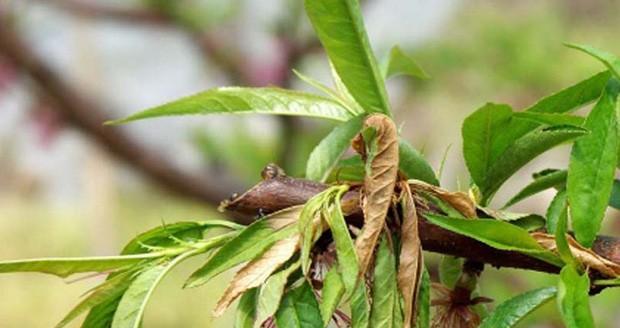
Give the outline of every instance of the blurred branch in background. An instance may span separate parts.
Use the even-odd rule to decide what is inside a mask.
[[[180,195],[213,205],[245,187],[238,176],[232,176],[232,170],[195,176],[182,171],[123,132],[119,128],[105,127],[101,124],[112,117],[107,116],[106,106],[84,96],[80,89],[68,84],[61,73],[53,71],[49,66],[25,41],[17,31],[7,24],[13,19],[8,5],[4,10],[2,20],[4,25],[0,30],[0,54],[19,71],[27,75],[36,86],[35,91],[41,98],[50,103],[52,109],[58,112],[66,122],[79,129],[109,152],[130,165],[167,189]],[[268,64],[275,66],[264,68],[271,73],[264,77],[256,76],[256,70],[249,66],[250,62],[244,59],[241,51],[212,31],[184,20],[164,6],[122,7],[78,0],[38,1],[51,5],[77,16],[90,19],[100,19],[135,24],[144,24],[177,29],[187,34],[203,55],[204,59],[223,73],[232,84],[259,86],[268,85],[290,86],[292,78],[291,69],[297,65],[305,55],[320,49],[318,42],[313,38],[308,41],[297,41],[299,17],[303,11],[301,7],[286,13],[276,35],[279,54],[277,60]],[[280,119],[280,145],[276,161],[287,169],[295,158],[295,148],[302,125],[298,118],[284,117]]]

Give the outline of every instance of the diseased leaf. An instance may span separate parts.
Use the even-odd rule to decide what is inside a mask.
[[[473,180],[481,189],[485,188],[488,183],[486,178],[492,165],[502,151],[509,147],[507,144],[499,143],[498,135],[504,132],[512,117],[513,113],[510,106],[490,103],[488,103],[477,110],[465,119],[462,126],[463,150],[463,154],[470,174]]]
[[[536,178],[512,198],[504,206],[504,208],[511,206],[522,200],[545,190],[552,188],[556,188],[565,184],[567,174],[567,170],[559,170],[543,175]]]
[[[401,311],[400,306],[396,272],[396,262],[395,257],[389,245],[385,235],[380,241],[376,255],[374,274],[374,280],[372,288],[372,305],[370,317],[370,327],[374,328],[395,327],[402,327],[402,313],[400,316],[400,322],[398,322],[398,317],[394,314]]]
[[[354,99],[368,112],[377,112],[390,115],[388,99],[386,94],[384,82],[379,70],[365,31],[358,1],[354,0],[306,0],[305,5],[307,14],[336,72]]]
[[[589,304],[588,294],[590,286],[588,274],[580,275],[572,266],[568,265],[561,270],[557,294],[557,302],[563,321],[567,328],[594,328],[594,322]]]
[[[305,276],[307,275],[310,269],[311,259],[311,253],[312,247],[323,231],[323,221],[321,216],[323,215],[323,209],[333,196],[342,187],[334,186],[325,190],[309,199],[304,206],[297,225],[299,230],[301,241],[301,247],[300,258],[302,270]]]
[[[295,328],[311,328],[322,327],[322,320],[320,310],[311,287],[310,287],[306,281],[304,284],[286,293],[282,301],[282,303],[275,316],[276,322],[278,327]]]
[[[304,206],[302,205],[296,205],[281,210],[276,212],[271,213],[264,218],[268,226],[274,230],[279,230],[286,227],[290,226],[298,221]]]
[[[343,188],[336,194],[332,205],[327,209],[328,213],[325,216],[332,233],[336,248],[338,267],[338,271],[341,276],[342,281],[345,287],[347,298],[354,292],[359,276],[359,264],[354,243],[351,237],[345,220],[342,212],[340,199],[342,195],[347,189]]]
[[[274,231],[264,218],[255,222],[243,230],[235,237],[223,246],[209,259],[205,265],[193,273],[185,284],[185,287],[197,287],[207,282],[217,275],[241,263],[252,259],[264,252],[267,249],[276,241],[290,236],[296,231],[296,227],[286,227],[280,230]]]
[[[302,92],[275,88],[258,88],[225,87],[212,89],[136,113],[126,118],[110,122],[106,124],[121,124],[144,119],[168,116],[222,114],[264,114],[302,116],[327,119],[344,122],[354,117],[348,110],[336,101],[324,97]]]
[[[365,282],[358,284],[356,289],[350,301],[351,313],[351,328],[368,328],[369,324],[371,308],[370,301],[370,297],[368,293],[368,289]]]
[[[591,250],[582,246],[570,235],[566,235],[566,239],[568,243],[568,248],[570,248],[570,252],[576,261],[576,265],[572,265],[575,267],[586,267],[592,270],[596,270],[602,275],[608,277],[613,277],[620,276],[620,265],[605,258]],[[531,235],[541,246],[550,251],[556,252],[558,248],[556,244],[555,236],[544,233],[536,232]]]
[[[529,120],[535,122],[539,124],[548,125],[564,125],[581,126],[585,121],[584,117],[569,114],[559,113],[544,113],[529,111],[520,112],[514,113],[514,118],[521,119]]]
[[[589,129],[591,133],[575,142],[572,149],[567,180],[567,188],[573,226],[576,239],[583,245],[587,247],[591,246],[599,230],[611,194],[618,155],[617,151],[619,143],[618,137],[617,106],[618,96],[620,92],[620,81],[611,79],[600,99],[586,119],[585,127]]]
[[[155,265],[140,273],[131,284],[122,297],[114,314],[111,328],[140,328],[144,311],[147,303],[155,288],[167,273],[179,263],[191,256],[197,254],[197,251],[189,251],[165,263]]]
[[[323,326],[327,327],[332,318],[333,315],[344,295],[345,291],[345,287],[336,267],[334,265],[327,273],[323,282],[323,287],[321,290],[321,294],[322,300],[319,306],[321,311],[323,322]]]
[[[418,180],[408,180],[409,185],[414,189],[424,191],[430,193],[446,203],[458,211],[462,215],[469,218],[476,217],[476,207],[473,201],[468,194],[461,192],[451,192],[441,188],[433,186]]]
[[[579,137],[586,135],[589,131],[581,127],[568,126],[553,126],[535,130],[527,134],[519,139],[499,157],[494,161],[486,176],[487,183],[481,189],[482,193],[485,197],[481,203],[486,203],[505,181],[513,175],[516,171],[536,157],[548,150],[563,143],[574,140]]]
[[[421,153],[420,153],[409,143],[400,137],[399,142],[399,169],[404,173],[407,178],[420,180],[439,187],[439,182],[432,168]]]
[[[306,178],[311,180],[324,182],[338,162],[339,159],[350,146],[351,141],[361,130],[364,118],[360,116],[352,119],[334,128],[313,150],[308,160],[306,168]]]
[[[260,289],[260,295],[258,299],[257,314],[257,323],[261,324],[276,313],[284,292],[289,276],[300,267],[300,262],[298,261],[293,264],[270,276]]]
[[[440,262],[439,267],[439,277],[441,284],[449,288],[453,288],[455,285],[461,273],[462,269],[463,259],[461,258],[447,255],[443,255]]]
[[[135,270],[123,272],[97,286],[73,309],[56,325],[57,328],[64,327],[84,312],[100,304],[102,304],[108,301],[117,299],[122,296],[133,281]]]
[[[547,287],[526,292],[510,299],[497,306],[493,312],[491,312],[489,316],[484,319],[479,328],[508,328],[513,327],[519,323],[523,318],[536,309],[550,300],[556,295],[557,289],[554,287]]]
[[[416,77],[422,79],[426,79],[430,78],[426,72],[421,68],[415,60],[403,52],[399,46],[394,46],[391,50],[389,56],[382,66],[382,74],[385,79],[399,75],[408,75],[412,77]]]
[[[239,271],[237,273],[222,297],[218,302],[213,312],[215,316],[221,316],[224,312],[236,298],[249,289],[259,286],[267,280],[267,278],[283,264],[290,259],[297,250],[299,246],[299,235],[295,235],[276,241],[272,246],[259,257],[251,261]]]
[[[561,266],[562,262],[554,255],[541,246],[526,230],[511,224],[497,220],[487,219],[466,219],[452,218],[439,215],[429,214],[424,215],[430,222],[450,231],[473,238],[494,248],[502,250],[521,252],[555,265]]]
[[[411,328],[415,323],[414,318],[417,307],[417,302],[420,285],[420,281],[424,264],[421,244],[418,227],[418,217],[416,208],[412,194],[408,184],[405,182],[400,184],[402,191],[402,196],[401,204],[402,212],[401,235],[401,248],[399,257],[398,272],[398,286],[403,298],[404,328]]]
[[[567,215],[567,194],[565,189],[561,189],[556,195],[550,204],[547,210],[547,223],[546,225],[548,233],[555,234],[556,228],[561,217]]]
[[[573,44],[568,43],[567,46],[571,48],[579,50],[583,52],[592,56],[600,61],[611,71],[615,74],[617,78],[620,78],[620,58],[613,54],[596,48],[589,45]]]
[[[239,302],[235,316],[235,321],[234,328],[250,328],[254,327],[254,323],[257,309],[256,308],[257,299],[258,293],[258,288],[252,288],[244,293]]]
[[[374,129],[375,135],[373,140],[364,140],[366,147],[371,146],[375,143],[376,147],[369,147],[367,154],[367,164],[368,170],[364,182],[364,197],[363,208],[365,220],[361,234],[356,238],[356,246],[360,267],[360,274],[364,274],[368,268],[378,238],[383,228],[387,212],[392,203],[392,198],[397,176],[399,157],[398,138],[396,128],[393,122],[389,117],[379,114],[368,116],[365,122],[364,127]]]
[[[125,268],[166,255],[162,252],[117,256],[93,257],[71,258],[54,258],[34,259],[7,261],[0,262],[0,273],[23,272],[35,272],[51,274],[62,278],[67,277],[73,274],[91,272],[105,272]]]
[[[431,304],[430,295],[431,283],[429,273],[425,267],[422,271],[422,277],[419,290],[417,303],[418,303],[416,319],[416,328],[429,328],[430,324],[430,308]]]

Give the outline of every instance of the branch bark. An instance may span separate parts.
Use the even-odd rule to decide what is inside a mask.
[[[460,235],[432,224],[423,218],[423,213],[419,213],[421,217],[418,223],[423,250],[466,258],[472,260],[489,264],[496,267],[511,267],[553,273],[559,272],[559,268],[543,261],[515,252],[498,250],[466,236]],[[279,175],[266,178],[244,194],[224,202],[222,208],[231,212],[249,215],[255,215],[259,213],[269,213],[292,206],[302,204],[314,195],[325,189],[327,185],[300,179]],[[598,254],[613,262],[620,264],[620,240],[612,237],[599,236],[594,243],[593,250]],[[344,195],[342,202],[343,210],[348,219],[355,222],[361,214],[358,191],[354,189]]]
[[[235,191],[244,187],[240,183],[229,178],[213,177],[190,175],[180,170],[157,154],[147,149],[127,136],[120,128],[103,126],[102,123],[110,119],[100,105],[86,97],[67,83],[58,75],[29,47],[11,27],[6,24],[0,28],[0,56],[4,57],[17,68],[31,78],[38,90],[67,121],[90,137],[111,154],[127,163],[167,189],[187,197],[204,202],[215,204]]]

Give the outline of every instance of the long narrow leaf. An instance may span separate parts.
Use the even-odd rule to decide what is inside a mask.
[[[576,141],[572,149],[567,180],[568,199],[570,204],[573,227],[576,239],[583,245],[587,247],[591,246],[599,230],[611,194],[618,155],[617,151],[619,145],[617,116],[618,114],[617,103],[620,92],[620,81],[611,78],[605,91],[596,105],[592,110],[587,119],[585,125],[592,133]]]
[[[587,274],[580,275],[573,266],[567,265],[561,270],[557,294],[557,303],[564,322],[567,328],[594,328],[594,322],[589,304],[589,294],[590,282]]]
[[[589,45],[571,44],[566,44],[568,47],[579,50],[583,52],[592,56],[600,61],[609,69],[615,74],[617,78],[620,78],[620,58],[613,54],[596,48]]]
[[[378,247],[375,263],[374,278],[372,289],[372,308],[370,318],[370,327],[377,328],[383,328],[388,327],[390,328],[402,326],[402,314],[400,317],[400,322],[397,321],[398,317],[394,315],[396,311],[401,311],[399,301],[399,297],[396,273],[396,260],[385,235],[381,240]]]
[[[355,100],[368,112],[378,112],[390,115],[389,105],[383,80],[379,70],[365,31],[358,0],[306,0],[305,4],[307,13],[318,36],[325,49],[336,72]]]
[[[515,251],[527,254],[552,264],[561,266],[562,262],[554,255],[542,247],[526,230],[506,222],[489,219],[466,219],[452,218],[439,215],[429,214],[424,215],[430,222],[450,231],[470,237],[497,249],[511,251]]]
[[[322,300],[320,304],[320,308],[323,320],[323,326],[327,327],[332,318],[332,317],[344,295],[345,291],[345,287],[336,266],[334,266],[327,273],[323,281],[323,287],[321,290],[321,294]]]
[[[77,273],[94,272],[103,272],[110,271],[134,265],[144,261],[164,256],[166,254],[158,253],[147,253],[149,254],[97,257],[69,258],[52,258],[6,261],[0,262],[0,273],[23,272],[35,272],[52,274],[63,278]]]
[[[322,319],[318,303],[311,288],[307,282],[302,285],[288,292],[283,298],[282,303],[275,316],[277,325],[278,327],[295,328],[314,328],[322,326]]]
[[[343,154],[350,146],[351,140],[360,132],[363,122],[363,117],[356,117],[343,124],[336,127],[314,148],[308,160],[306,168],[306,178],[311,180],[324,182]]]
[[[505,207],[509,207],[522,200],[545,190],[556,187],[565,183],[567,175],[567,170],[558,170],[547,174],[537,177],[533,181],[520,191],[503,206]]]
[[[227,87],[213,89],[190,96],[159,106],[148,109],[120,120],[109,122],[109,124],[121,124],[143,119],[167,116],[221,114],[266,114],[303,116],[327,119],[338,121],[346,121],[354,117],[349,111],[337,102],[321,96],[295,91],[276,88],[253,88]]]
[[[519,323],[523,318],[536,309],[550,300],[556,295],[557,289],[554,287],[547,287],[526,292],[510,299],[497,306],[493,312],[491,312],[489,316],[484,319],[479,328],[508,328],[513,327]]]
[[[250,328],[254,327],[254,323],[257,310],[257,304],[258,288],[254,288],[245,292],[240,299],[235,316],[235,321],[234,328]]]

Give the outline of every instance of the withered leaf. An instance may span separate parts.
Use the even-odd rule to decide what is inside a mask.
[[[304,206],[302,205],[298,205],[289,207],[276,212],[270,214],[265,217],[265,221],[268,226],[275,230],[279,230],[296,222],[297,222],[302,211]]]
[[[213,311],[215,316],[220,316],[237,297],[247,290],[258,286],[265,282],[270,275],[289,259],[291,258],[299,246],[299,235],[295,235],[278,241],[269,249],[258,258],[250,262],[237,273],[229,286]]]
[[[584,265],[584,267],[588,267],[599,272],[608,277],[613,278],[620,276],[620,265],[613,262],[597,254],[590,249],[586,248],[581,245],[571,236],[567,235],[568,244],[575,260]],[[536,232],[531,234],[534,239],[543,247],[551,251],[556,252],[557,248],[555,237],[552,235],[540,232]]]
[[[474,202],[467,193],[461,192],[452,192],[419,180],[408,180],[409,184],[412,188],[429,192],[447,203],[466,217],[471,218],[476,217],[476,207]]]
[[[364,226],[361,233],[356,240],[356,248],[360,265],[360,274],[364,274],[367,270],[379,236],[383,228],[387,212],[391,205],[397,176],[399,157],[397,129],[390,118],[381,114],[369,115],[364,124],[364,130],[373,129],[375,133],[372,140],[364,140],[366,155],[367,161],[366,165],[367,169],[366,175],[364,180],[363,197]],[[355,148],[359,151],[359,144]]]
[[[401,238],[401,249],[399,258],[398,277],[398,284],[403,297],[404,323],[403,328],[410,328],[413,323],[413,317],[416,312],[416,302],[418,294],[423,263],[422,251],[418,228],[418,217],[413,197],[410,189],[407,183],[403,181],[401,201],[402,211]]]

